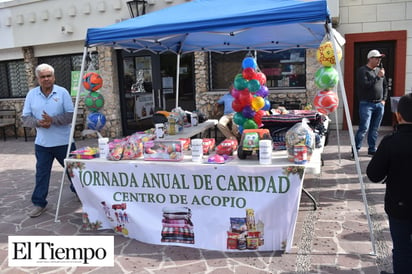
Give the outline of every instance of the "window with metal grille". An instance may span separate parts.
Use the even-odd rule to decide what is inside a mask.
[[[257,58],[258,70],[264,73],[267,79],[266,86],[271,89],[302,89],[306,87],[306,53],[305,49],[293,49],[277,52],[257,52]],[[210,78],[210,90],[227,89],[233,81],[236,75],[242,72],[242,62],[244,58],[251,55],[251,53],[243,51],[244,52],[226,53],[228,54],[216,53],[209,53],[209,60],[211,70],[209,74]]]
[[[9,61],[0,62],[0,98],[24,98],[29,90],[26,70],[25,69],[25,64],[23,60],[15,60]],[[70,90],[71,84],[71,71],[81,71],[82,56],[80,53],[75,55],[65,55],[41,57],[38,58],[38,64],[45,63],[49,64],[54,67],[55,70],[56,84],[64,87],[68,90]],[[87,61],[86,68],[91,64],[97,71],[98,67],[98,53],[93,53],[88,56]]]
[[[71,71],[80,71],[81,69],[82,57],[81,53],[76,55],[64,55],[56,56],[38,57],[38,64],[46,63],[54,67],[55,71],[56,84],[66,88],[69,92],[71,88]],[[92,62],[92,66],[93,66],[95,70],[98,70],[98,57],[97,53],[89,54],[88,63]],[[86,70],[88,66],[86,63],[85,70]]]
[[[0,98],[24,98],[28,91],[28,85],[27,78],[24,61],[22,60],[14,60],[12,61],[8,61],[0,62]]]

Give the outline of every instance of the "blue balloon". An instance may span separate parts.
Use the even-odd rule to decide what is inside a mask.
[[[242,125],[238,125],[238,130],[241,135],[242,135],[244,129]]]
[[[243,59],[242,63],[242,67],[243,69],[251,67],[250,68],[256,69],[257,67],[257,65],[256,60],[252,57],[247,57]]]
[[[265,104],[263,108],[262,109],[266,111],[269,111],[271,108],[271,104],[269,100],[265,98],[264,101],[265,99]]]

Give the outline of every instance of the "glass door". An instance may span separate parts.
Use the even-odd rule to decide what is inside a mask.
[[[177,56],[172,53],[156,54],[146,51],[141,51],[134,53],[118,50],[118,63],[120,98],[120,105],[122,117],[122,123],[123,135],[130,135],[137,131],[145,130],[154,127],[152,120],[152,116],[156,111],[161,110],[171,111],[176,105],[176,90]],[[193,69],[194,57],[192,53],[181,56],[179,72],[179,106],[186,110],[191,111],[195,110],[196,105],[195,100]]]
[[[153,127],[152,116],[158,107],[156,97],[157,97],[156,90],[160,90],[159,81],[159,56],[149,52],[144,52],[133,54],[122,51],[120,60],[119,69],[120,104],[121,108],[122,118],[123,135],[130,135],[137,131],[141,131]]]

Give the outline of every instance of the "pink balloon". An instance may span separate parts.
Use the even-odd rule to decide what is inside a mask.
[[[231,95],[236,99],[238,99],[240,94],[239,95],[239,91],[237,89],[233,88],[231,91]]]

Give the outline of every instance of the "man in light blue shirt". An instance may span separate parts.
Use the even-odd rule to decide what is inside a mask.
[[[239,135],[238,129],[237,125],[233,122],[233,117],[235,113],[232,107],[232,104],[235,98],[232,96],[231,91],[233,87],[234,86],[230,85],[229,90],[230,91],[218,99],[219,100],[215,103],[218,105],[224,105],[224,115],[220,118],[218,122],[217,127],[226,138],[231,138],[238,139]]]
[[[46,198],[48,194],[52,165],[55,158],[63,167],[66,156],[70,137],[72,117],[74,109],[72,99],[68,91],[64,88],[55,84],[54,68],[47,64],[42,64],[37,67],[35,71],[39,86],[34,88],[29,91],[26,97],[22,113],[22,118],[23,126],[27,127],[36,128],[35,148],[36,166],[36,178],[35,187],[32,196],[33,209],[29,214],[30,217],[38,217],[46,210],[47,202]],[[75,149],[74,144],[71,144],[71,150]],[[72,184],[71,186],[72,191],[74,191]]]

